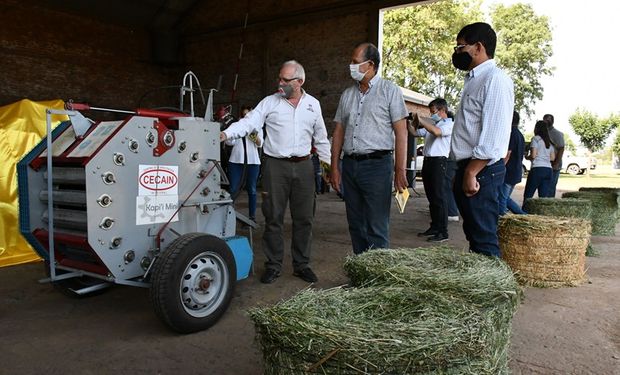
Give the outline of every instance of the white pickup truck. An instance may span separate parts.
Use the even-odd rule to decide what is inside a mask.
[[[575,156],[564,154],[562,160],[562,172],[573,175],[584,174],[587,169],[593,170],[596,169],[597,163],[597,159],[593,157]],[[523,161],[523,170],[524,174],[528,173],[531,167],[531,161],[524,158]]]

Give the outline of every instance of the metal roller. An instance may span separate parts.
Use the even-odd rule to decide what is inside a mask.
[[[54,226],[56,227],[70,229],[80,231],[87,231],[87,215],[86,211],[82,211],[65,209],[53,209],[54,217]],[[46,209],[42,215],[42,219],[46,224],[49,220],[49,213]]]
[[[57,205],[63,205],[77,207],[86,207],[86,191],[76,190],[54,190],[52,194],[53,199],[53,203]],[[48,201],[48,190],[43,190],[39,193],[39,197],[41,201],[46,202]]]
[[[85,185],[85,169],[81,168],[54,167],[53,170],[53,184],[66,184]],[[47,171],[44,171],[44,178],[47,182],[48,175]]]

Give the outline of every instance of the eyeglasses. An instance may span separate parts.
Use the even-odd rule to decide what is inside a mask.
[[[467,46],[472,45],[470,44],[462,44],[458,45],[454,47],[453,47],[455,52]]]
[[[290,79],[279,77],[277,81],[280,82],[290,83],[292,81],[300,79],[298,77],[290,78]]]

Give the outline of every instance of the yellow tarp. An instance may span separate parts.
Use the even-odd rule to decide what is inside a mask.
[[[21,235],[18,222],[18,194],[16,164],[46,135],[46,109],[50,108],[59,109],[64,109],[64,101],[58,100],[35,102],[25,99],[20,101],[0,108],[0,267],[36,261],[39,257]],[[68,120],[68,116],[52,116],[53,126],[57,125],[62,121]]]

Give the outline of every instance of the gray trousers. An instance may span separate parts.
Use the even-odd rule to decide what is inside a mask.
[[[312,228],[316,202],[313,164],[311,159],[297,162],[265,157],[263,165],[262,188],[262,211],[266,222],[263,237],[263,249],[267,259],[265,263],[266,269],[281,270],[284,252],[284,240],[283,236],[284,216],[289,201],[292,221],[292,234],[291,247],[294,270],[300,270],[309,267],[312,237]]]

